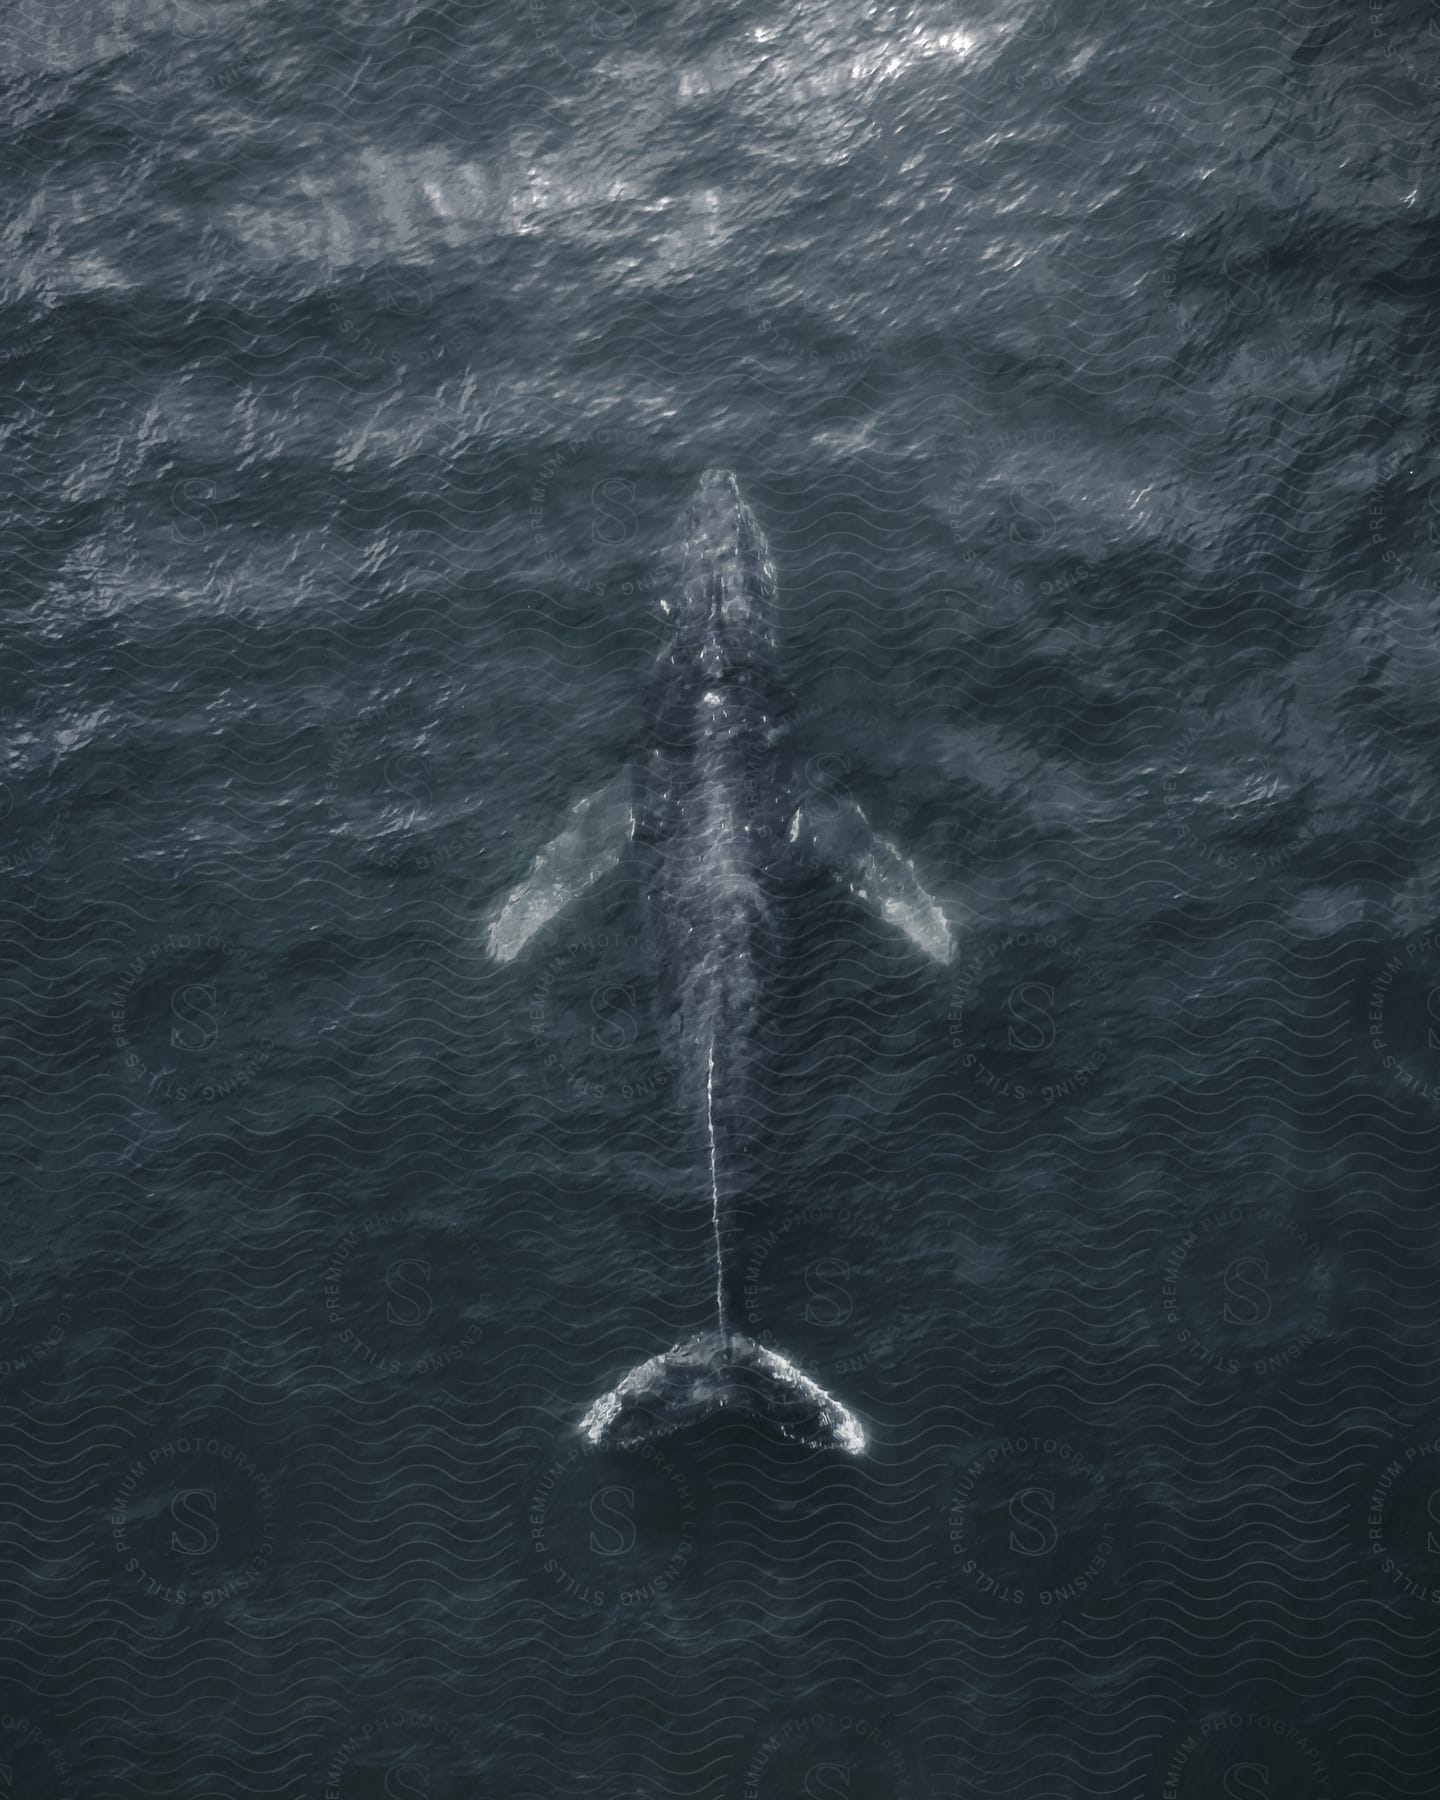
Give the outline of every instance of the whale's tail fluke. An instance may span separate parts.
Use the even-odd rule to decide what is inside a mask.
[[[723,1409],[763,1417],[789,1439],[859,1455],[866,1449],[865,1431],[854,1414],[784,1357],[738,1332],[715,1328],[637,1366],[589,1408],[579,1429],[594,1448],[630,1447],[663,1436]]]

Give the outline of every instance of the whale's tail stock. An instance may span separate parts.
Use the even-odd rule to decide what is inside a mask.
[[[837,1448],[855,1456],[866,1450],[865,1430],[852,1412],[784,1357],[738,1332],[716,1327],[638,1365],[592,1405],[580,1423],[581,1433],[594,1448],[630,1447],[660,1437],[723,1410],[762,1417],[787,1437],[817,1447]]]

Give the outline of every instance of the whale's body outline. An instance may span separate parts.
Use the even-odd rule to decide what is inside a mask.
[[[797,843],[819,850],[845,880],[933,958],[949,960],[949,926],[905,859],[873,831],[857,805],[827,803],[817,821],[796,804],[781,763],[790,699],[777,674],[774,570],[766,540],[730,471],[707,470],[682,516],[659,601],[670,631],[656,666],[647,748],[639,765],[584,802],[490,922],[489,951],[508,962],[552,916],[627,853],[638,860],[654,949],[662,1029],[680,1069],[680,1088],[693,1097],[705,1151],[715,1265],[716,1326],[633,1368],[585,1412],[578,1429],[596,1448],[639,1444],[723,1409],[758,1414],[791,1438],[860,1455],[867,1435],[856,1415],[783,1355],[734,1329],[733,1262],[726,1265],[727,1229],[738,1195],[764,1191],[765,1177],[758,1127],[767,1068],[763,991],[780,947],[773,878]]]

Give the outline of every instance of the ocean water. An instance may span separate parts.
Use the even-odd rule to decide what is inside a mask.
[[[280,5],[271,0],[12,0],[0,40],[5,142],[0,348],[7,649],[0,686],[4,1173],[0,1786],[29,1796],[920,1800],[1382,1800],[1434,1792],[1440,1545],[1440,954],[1436,136],[1440,11],[1434,4],[768,4]],[[731,1423],[601,1458],[578,1449],[575,1418],[621,1370],[705,1324],[711,1286],[705,1174],[657,1035],[634,884],[604,883],[505,968],[485,956],[483,921],[561,818],[640,743],[662,549],[701,469],[732,467],[771,542],[802,778],[854,796],[914,860],[956,925],[944,970],[820,879],[802,893],[780,993],[770,1227],[746,1245],[747,1328],[781,1345],[864,1415],[873,1451],[852,1463]]]

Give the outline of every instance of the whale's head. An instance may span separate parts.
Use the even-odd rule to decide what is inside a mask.
[[[659,602],[677,643],[690,654],[723,666],[774,648],[775,576],[764,536],[731,471],[706,470],[678,523]]]

